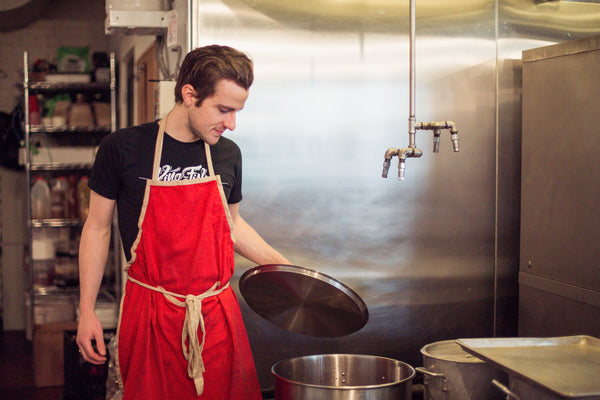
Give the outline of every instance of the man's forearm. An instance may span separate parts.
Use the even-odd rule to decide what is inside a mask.
[[[234,248],[237,253],[259,265],[272,264],[291,264],[287,259],[271,246],[248,224],[238,215],[234,221],[234,233],[236,240]]]
[[[80,243],[79,256],[80,298],[79,310],[81,314],[90,313],[94,312],[96,300],[98,294],[107,260],[111,229],[110,226],[101,228],[92,227],[86,224],[83,229]]]

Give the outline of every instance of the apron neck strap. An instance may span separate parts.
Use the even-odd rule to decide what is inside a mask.
[[[159,121],[159,128],[155,148],[154,160],[153,167],[152,180],[157,180],[160,168],[160,163],[162,152],[166,122],[166,117]],[[205,150],[209,173],[209,176],[215,176],[214,171],[210,149],[210,147],[205,141],[204,144]]]
[[[160,167],[160,163],[162,151],[164,135],[166,122],[166,118],[164,118],[159,121],[159,128],[155,146],[155,150],[152,176],[152,180],[157,180],[159,172]]]
[[[209,176],[211,176],[211,177],[215,175],[213,166],[211,154],[210,147],[206,142],[204,142],[205,150],[206,157],[209,171]]]

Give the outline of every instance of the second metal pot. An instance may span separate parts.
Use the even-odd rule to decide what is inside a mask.
[[[453,340],[432,343],[421,348],[424,367],[414,368],[419,372],[424,374],[424,400],[469,400],[492,399],[503,400],[503,396],[493,384],[492,380],[506,381],[506,374],[499,370],[491,367],[483,361],[467,353]]]
[[[302,400],[306,399],[315,400],[411,400],[412,380],[416,371],[408,364],[392,359],[367,355],[339,354],[327,354],[293,358],[279,362],[272,367],[272,372],[276,377],[275,400]]]

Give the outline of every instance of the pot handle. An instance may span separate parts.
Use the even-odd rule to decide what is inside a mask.
[[[494,380],[493,378],[492,383],[504,393],[507,395],[506,400],[508,400],[512,398],[516,400],[521,400],[519,396],[511,391],[510,389],[495,379]]]
[[[442,379],[442,391],[447,393],[448,391],[448,382],[444,373],[436,373],[428,371],[425,367],[416,367],[415,370],[425,375],[424,383],[425,387],[429,385],[428,378],[438,378]]]
[[[415,370],[428,376],[438,378],[445,378],[445,374],[441,373],[436,373],[428,371],[425,367],[416,367]]]

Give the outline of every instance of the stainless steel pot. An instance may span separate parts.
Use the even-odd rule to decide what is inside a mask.
[[[301,399],[322,400],[411,400],[412,380],[416,371],[408,364],[388,358],[366,355],[333,354],[299,357],[277,362],[271,369],[276,379],[275,392],[275,400],[297,400]]]
[[[424,374],[424,400],[466,400],[495,399],[502,400],[503,396],[493,384],[492,380],[506,381],[506,375],[501,371],[491,367],[483,361],[466,352],[453,340],[432,343],[421,348],[424,367],[417,367],[417,371]]]

